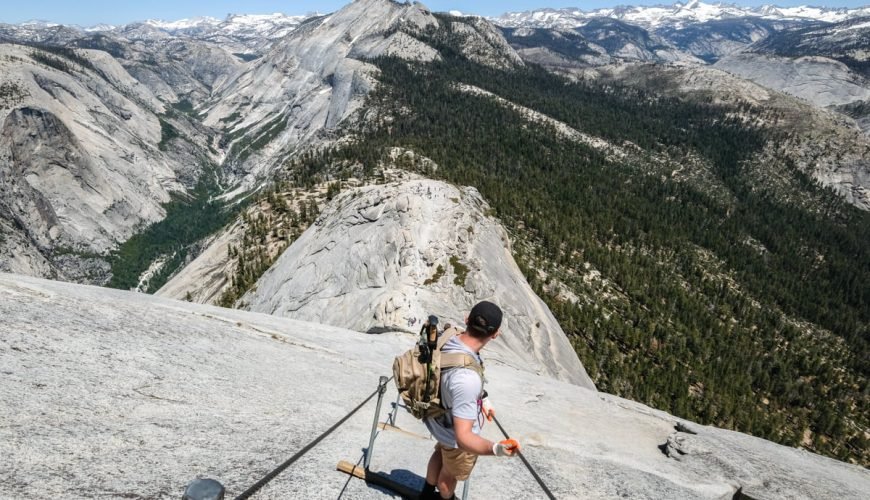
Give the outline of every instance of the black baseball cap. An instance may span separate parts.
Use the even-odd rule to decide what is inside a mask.
[[[468,318],[467,327],[482,335],[492,335],[501,325],[503,313],[501,309],[493,303],[486,301],[481,301],[474,306],[471,311]]]

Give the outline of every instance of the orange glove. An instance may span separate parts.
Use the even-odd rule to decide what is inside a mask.
[[[487,420],[491,422],[495,415],[495,411],[490,402],[488,397],[484,397],[481,401],[481,410],[484,416],[486,416]]]
[[[516,455],[520,450],[520,444],[516,440],[512,439],[507,439],[497,443],[494,443],[492,448],[494,456],[503,456],[512,457]]]

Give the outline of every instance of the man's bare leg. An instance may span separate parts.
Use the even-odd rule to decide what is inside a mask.
[[[428,463],[425,483],[422,493],[421,499],[425,500],[438,498],[439,496],[435,491],[435,489],[441,469],[443,465],[442,455],[440,449],[435,449]]]
[[[433,453],[428,463],[426,478],[426,483],[433,485],[437,485],[438,480],[443,464],[442,455],[440,449],[436,449]]]
[[[453,498],[453,494],[457,483],[457,478],[449,474],[445,468],[442,468],[438,478],[438,491],[443,499],[448,499]]]

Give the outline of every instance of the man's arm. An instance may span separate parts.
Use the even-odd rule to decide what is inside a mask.
[[[457,444],[462,450],[473,453],[477,455],[492,455],[494,443],[472,432],[474,420],[453,417],[453,423]]]

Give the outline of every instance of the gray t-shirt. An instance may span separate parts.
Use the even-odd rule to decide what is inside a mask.
[[[457,448],[456,438],[453,426],[453,418],[456,417],[474,421],[472,432],[479,435],[481,428],[479,398],[482,392],[482,379],[473,369],[463,368],[450,368],[442,371],[441,378],[441,398],[443,406],[449,410],[440,417],[423,420],[434,438],[443,445],[450,448]],[[463,344],[458,335],[450,339],[443,347],[441,352],[464,352],[474,357],[478,362],[482,363],[481,357]]]

